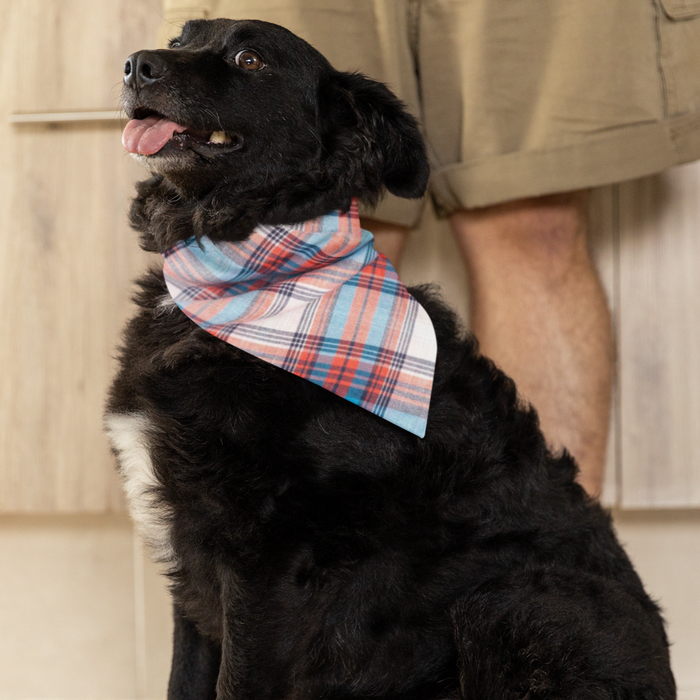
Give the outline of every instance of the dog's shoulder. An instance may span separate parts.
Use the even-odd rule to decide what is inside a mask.
[[[184,315],[174,301],[167,288],[162,270],[158,268],[151,268],[136,281],[136,289],[133,300],[138,310],[127,326],[124,335],[124,350],[133,358],[138,355],[142,356],[154,367],[164,370],[173,370],[184,360],[209,356],[231,355],[226,345],[201,329]]]
[[[153,419],[166,412],[167,405],[182,407],[194,388],[207,386],[207,377],[218,372],[230,375],[232,365],[258,366],[264,373],[264,364],[219,340],[197,326],[178,308],[169,293],[161,269],[154,267],[146,272],[137,280],[133,299],[137,311],[125,326],[119,351],[119,370],[112,385],[107,406],[107,411],[121,413],[148,410]]]
[[[135,301],[139,309],[125,331],[119,374],[112,388],[110,410],[120,412],[147,410],[153,425],[190,424],[194,435],[225,435],[227,443],[256,453],[259,460],[271,459],[270,435],[278,435],[290,455],[296,450],[309,464],[322,465],[324,473],[361,473],[374,478],[395,477],[407,464],[440,463],[452,474],[444,483],[452,489],[454,477],[478,491],[485,482],[508,484],[534,478],[546,481],[547,447],[538,428],[537,414],[519,398],[514,383],[478,350],[478,343],[444,302],[435,286],[413,287],[409,291],[426,310],[434,326],[439,345],[426,438],[421,439],[310,382],[260,360],[207,333],[191,321],[172,301],[160,270],[151,270],[139,280]],[[573,481],[575,467],[565,460],[558,467],[564,481]]]

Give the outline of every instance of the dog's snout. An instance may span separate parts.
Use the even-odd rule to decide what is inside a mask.
[[[167,72],[167,66],[163,58],[159,56],[156,52],[148,51],[140,51],[131,55],[127,60],[124,67],[124,83],[128,86],[138,88],[142,88],[162,79]]]

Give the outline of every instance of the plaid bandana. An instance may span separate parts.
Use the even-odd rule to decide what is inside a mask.
[[[246,241],[233,243],[191,238],[181,242],[165,252],[164,276],[172,298],[188,317],[209,333],[255,356],[313,382],[421,437],[425,435],[437,347],[434,329],[426,312],[408,292],[386,258],[374,252],[371,233],[361,229],[355,201],[348,213],[335,212],[297,225],[259,226]]]

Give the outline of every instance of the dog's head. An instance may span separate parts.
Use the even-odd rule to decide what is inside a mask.
[[[181,238],[205,234],[220,240],[240,240],[260,223],[294,223],[338,209],[347,209],[352,197],[374,204],[385,189],[401,197],[421,197],[427,185],[429,171],[424,145],[415,119],[406,112],[401,102],[383,85],[357,74],[337,72],[317,50],[284,28],[267,22],[217,19],[189,21],[168,49],[136,52],[126,61],[123,94],[124,109],[131,120],[124,131],[124,144],[155,176],[141,185],[132,210],[132,223],[143,232],[143,245],[150,250],[163,250]]]

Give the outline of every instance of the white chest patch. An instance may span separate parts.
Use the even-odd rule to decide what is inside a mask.
[[[176,303],[173,299],[170,294],[165,294],[161,296],[161,297],[157,305],[156,310],[156,315],[158,316],[179,309]]]
[[[175,558],[171,543],[169,519],[166,507],[157,499],[156,490],[159,484],[154,472],[149,446],[149,435],[150,423],[144,415],[137,413],[130,414],[111,414],[105,417],[106,432],[116,452],[130,514],[140,535],[151,549],[156,561],[164,563],[174,563]]]

